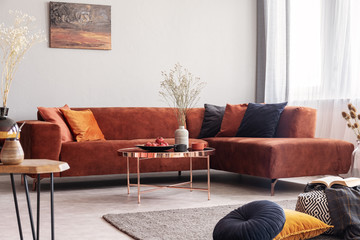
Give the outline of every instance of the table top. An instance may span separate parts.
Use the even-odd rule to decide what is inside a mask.
[[[43,159],[25,159],[21,164],[13,165],[5,165],[1,163],[0,164],[0,173],[12,173],[33,174],[40,174],[51,173],[62,172],[69,169],[69,165],[65,162],[51,160]]]
[[[143,150],[137,147],[134,147],[130,148],[118,149],[118,155],[122,157],[147,158],[174,158],[195,157],[204,157],[215,154],[215,149],[213,148],[205,148],[202,150],[191,150],[184,152],[174,152],[173,150],[158,152],[154,152]]]

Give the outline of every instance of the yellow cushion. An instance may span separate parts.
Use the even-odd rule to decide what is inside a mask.
[[[87,109],[89,110],[78,111],[61,109],[73,133],[76,138],[77,142],[89,141],[98,140],[105,140],[104,136],[98,125],[98,124],[91,110]]]
[[[298,240],[311,238],[320,235],[328,229],[334,227],[329,225],[328,225],[316,218],[304,213],[299,212],[292,210],[284,209],[285,214],[286,218],[285,224],[282,230],[273,240]]]

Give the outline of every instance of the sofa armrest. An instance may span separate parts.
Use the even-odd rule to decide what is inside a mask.
[[[61,136],[60,127],[56,124],[48,122],[43,121],[31,120],[25,120],[25,124],[22,129],[20,136],[20,142],[24,151],[24,157],[27,159],[42,159],[59,160],[60,153],[61,149]],[[17,125],[21,125],[24,121],[19,121]]]

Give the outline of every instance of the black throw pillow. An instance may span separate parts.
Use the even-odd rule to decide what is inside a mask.
[[[287,104],[287,102],[282,103],[272,104],[265,104],[249,103],[243,119],[237,132],[236,137],[253,137],[270,138],[275,136],[278,123],[282,112]]]
[[[202,125],[198,138],[202,138],[213,137],[220,131],[221,125],[225,110],[225,106],[218,106],[210,104],[204,104],[205,109],[203,122]]]

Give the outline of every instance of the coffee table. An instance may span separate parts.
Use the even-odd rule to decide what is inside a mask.
[[[138,202],[140,205],[140,197],[142,193],[150,192],[161,189],[166,188],[171,188],[186,189],[191,191],[195,190],[208,192],[208,200],[210,200],[210,155],[215,154],[215,148],[206,148],[202,150],[194,151],[190,150],[186,152],[175,152],[172,150],[160,152],[154,152],[146,151],[136,147],[131,148],[126,148],[117,150],[120,157],[126,157],[127,161],[127,190],[130,195],[130,187],[133,186],[137,187],[138,197]],[[189,158],[190,181],[164,186],[140,184],[140,161],[142,161],[156,158]],[[193,188],[192,162],[193,158],[207,158],[207,188]],[[131,184],[129,177],[130,174],[129,169],[129,159],[133,159],[137,161],[137,184]],[[154,187],[151,189],[141,191],[141,187]],[[189,185],[189,187],[185,187],[184,185]]]

